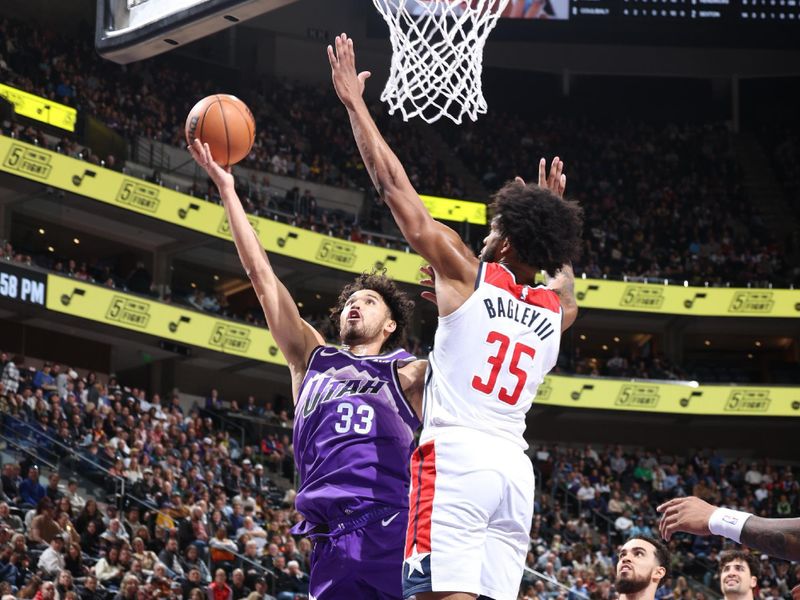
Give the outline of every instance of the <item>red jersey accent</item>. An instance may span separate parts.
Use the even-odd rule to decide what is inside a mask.
[[[512,273],[499,263],[484,263],[485,272],[484,281],[489,284],[507,291],[525,303],[546,309],[558,313],[560,308],[560,301],[558,295],[553,291],[543,287],[534,287],[517,284]]]

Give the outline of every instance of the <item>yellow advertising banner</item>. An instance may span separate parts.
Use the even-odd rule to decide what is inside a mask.
[[[47,278],[46,307],[53,311],[152,336],[213,351],[278,365],[287,365],[268,329],[239,323],[190,309],[61,276],[49,274]],[[534,403],[543,406],[557,406],[578,409],[593,409],[697,415],[800,417],[800,387],[781,387],[705,385],[559,376],[548,376],[540,386]]]
[[[764,417],[800,417],[800,387],[768,387],[744,385],[701,385],[681,383],[672,383],[561,376],[548,376],[539,388],[534,403],[543,406],[555,406],[575,408],[700,415]]]
[[[224,209],[219,205],[192,197],[127,175],[96,166],[5,137],[0,136],[0,170],[185,228],[219,238],[232,240]],[[776,289],[701,288],[587,279],[576,279],[576,293],[579,307],[587,308],[696,316],[757,317],[800,318],[800,290]],[[389,276],[398,281],[415,284],[422,278],[418,269],[426,263],[419,255],[351,242],[252,215],[249,219],[266,251],[322,266],[357,273],[385,268]]]
[[[77,110],[71,107],[28,92],[0,83],[0,96],[12,103],[17,114],[38,121],[72,132],[76,130]]]
[[[50,310],[176,342],[249,359],[281,365],[287,364],[268,329],[251,326],[179,306],[163,303],[153,299],[124,293],[114,289],[56,275],[49,274],[47,284],[46,307]]]
[[[483,225],[487,225],[487,205],[481,202],[469,201],[434,196],[420,195],[421,200],[428,210],[432,217],[436,219],[463,222],[467,222],[472,224]]]

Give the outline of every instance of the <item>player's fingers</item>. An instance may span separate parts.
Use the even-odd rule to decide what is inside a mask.
[[[424,278],[426,279],[421,279],[419,282],[420,285],[425,286],[431,286],[435,285],[433,279],[429,278]]]
[[[671,507],[678,505],[684,498],[673,498],[663,503],[656,508],[657,512],[665,512]]]
[[[557,183],[560,182],[561,174],[562,176],[564,164],[563,161],[559,160],[558,163],[556,176],[555,180]]]
[[[548,183],[552,183],[557,180],[558,170],[559,156],[555,156],[551,164],[548,179]]]
[[[341,35],[340,35],[335,38],[335,42],[334,43],[336,52],[337,62],[342,60],[342,39]]]
[[[327,48],[327,52],[329,60],[330,63],[332,67],[336,66],[338,62],[332,46],[328,44]]]
[[[546,162],[545,158],[541,158],[539,162],[538,175],[538,186],[542,187],[546,186],[547,182],[546,169]]]
[[[363,83],[371,76],[371,72],[367,71],[364,71],[358,74],[358,76],[359,80]]]
[[[559,196],[563,197],[563,196],[565,192],[566,185],[566,181],[567,179],[565,174],[562,174],[560,179],[559,184],[558,190]]]
[[[433,303],[434,304],[438,304],[437,300],[436,295],[434,292],[426,291],[421,293],[421,297],[426,300]]]
[[[524,186],[526,183],[524,179],[522,177],[516,176],[514,181]]]

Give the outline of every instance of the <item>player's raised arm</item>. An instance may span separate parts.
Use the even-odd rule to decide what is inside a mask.
[[[287,289],[276,276],[264,250],[249,222],[235,190],[233,177],[229,169],[224,169],[214,162],[208,145],[196,140],[189,148],[193,158],[208,174],[219,190],[229,223],[235,245],[242,264],[251,281],[265,315],[270,330],[289,365],[293,377],[303,373],[311,351],[318,345],[324,344],[323,338],[313,327],[302,319],[295,303]]]
[[[416,192],[399,160],[382,137],[362,97],[366,79],[370,76],[369,72],[356,73],[353,40],[343,34],[336,37],[335,48],[328,46],[328,55],[332,70],[333,83],[339,97],[347,109],[356,142],[367,170],[379,194],[389,207],[405,238],[416,252],[423,256],[442,278],[473,283],[478,261],[456,232],[432,218]]]

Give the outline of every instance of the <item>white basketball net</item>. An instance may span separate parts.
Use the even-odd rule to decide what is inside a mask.
[[[487,104],[482,92],[482,61],[485,42],[509,0],[372,0],[389,26],[393,52],[390,75],[380,99],[388,104],[390,115],[399,109],[405,121],[418,116],[430,124],[444,116],[460,125],[465,114],[473,121],[487,112]]]

